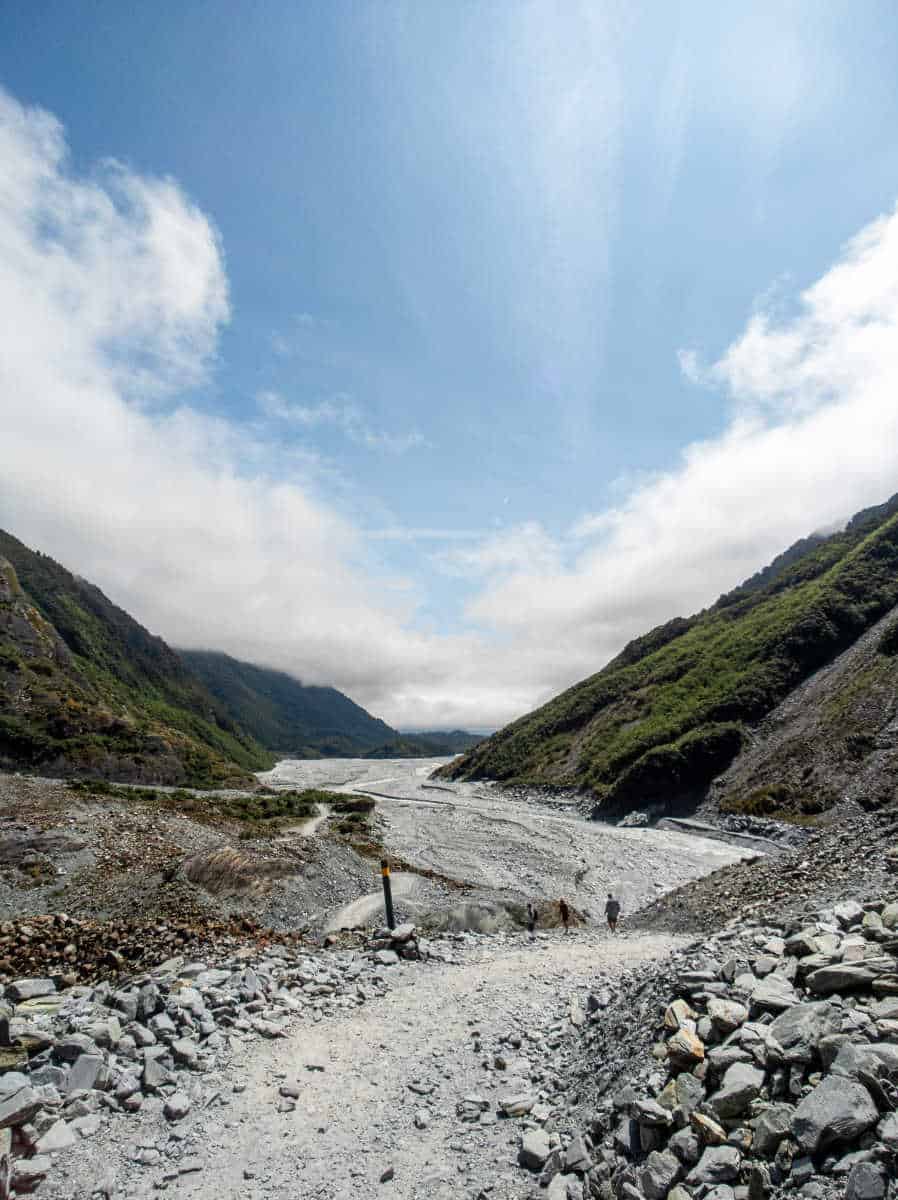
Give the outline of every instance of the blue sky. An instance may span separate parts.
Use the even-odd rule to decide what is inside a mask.
[[[851,259],[850,240],[893,212],[898,192],[898,11],[893,4],[327,3],[122,3],[11,5],[0,10],[0,83],[7,94],[7,124],[24,123],[2,166],[13,172],[43,153],[37,113],[50,114],[65,145],[27,196],[6,192],[9,226],[43,265],[59,262],[32,218],[52,175],[53,220],[86,296],[104,295],[102,320],[61,305],[94,382],[62,409],[88,442],[59,449],[57,477],[93,472],[91,452],[125,422],[147,422],[117,457],[129,464],[94,497],[48,496],[48,482],[33,465],[0,491],[10,529],[83,571],[163,635],[183,644],[211,643],[340,687],[395,723],[497,725],[600,666],[632,634],[713,598],[799,535],[897,489],[880,429],[861,445],[847,484],[829,442],[817,473],[795,488],[750,477],[735,479],[725,520],[714,488],[690,475],[698,455],[751,459],[732,439],[792,434],[789,465],[809,442],[795,421],[851,398],[860,376],[848,374],[838,395],[822,382],[803,411],[761,378],[778,352],[777,331],[808,340],[783,377],[792,388],[821,332],[806,291]],[[28,463],[47,453],[25,435],[35,405],[56,411],[34,354],[7,387],[9,415]],[[174,438],[186,458],[173,478],[190,519],[173,510],[148,529],[153,500],[133,482],[157,473]],[[228,543],[224,507],[195,516],[225,477],[246,527]],[[676,529],[645,513],[671,509],[665,489],[693,500]],[[124,253],[99,253],[112,212],[123,219]],[[244,593],[225,567],[241,556],[253,586]],[[634,563],[630,552],[657,538],[667,553]],[[42,271],[47,305],[59,305],[60,285]],[[43,354],[65,376],[57,339]],[[868,280],[856,305],[882,299]],[[170,181],[162,223],[159,180]],[[137,270],[156,255],[166,271]],[[882,232],[880,270],[891,242]]]

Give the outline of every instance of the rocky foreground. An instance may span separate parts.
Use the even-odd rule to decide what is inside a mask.
[[[862,905],[849,900],[799,922],[739,925],[677,954],[661,969],[647,968],[626,983],[610,1004],[608,993],[588,996],[589,1021],[567,1050],[563,1067],[569,1086],[581,1091],[580,1128],[563,1138],[545,1122],[532,1121],[521,1137],[520,1162],[537,1174],[549,1200],[581,1200],[592,1195],[607,1200],[757,1200],[770,1195],[799,1195],[815,1200],[845,1195],[850,1200],[880,1200],[889,1194],[898,1161],[898,905],[879,900]]]
[[[53,979],[18,980],[7,987],[0,1054],[0,1144],[13,1153],[14,1195],[43,1185],[52,1197],[144,1195],[163,1188],[194,1196],[280,1197],[287,1178],[302,1178],[305,1196],[387,1195],[550,1200],[751,1200],[788,1195],[876,1200],[888,1196],[898,1155],[898,902],[841,903],[797,921],[742,923],[641,965],[637,937],[540,936],[458,934],[429,943],[420,962],[410,928],[363,943],[338,942],[320,951],[288,946],[238,952],[220,963],[172,961],[123,985],[58,989]],[[386,1042],[407,1030],[401,1082],[391,1075]],[[341,1153],[341,1120],[359,1141],[363,1162]],[[104,1146],[105,1175],[78,1148],[91,1137]],[[230,1144],[210,1140],[224,1113],[237,1111]],[[333,1060],[325,1062],[309,1029],[328,1027]],[[431,1158],[435,1145],[458,1156],[451,1172]],[[264,1057],[264,1089],[256,1069],[236,1065]],[[491,979],[505,960],[504,985],[491,993]],[[358,1092],[374,1066],[377,1092]],[[237,1109],[248,1084],[253,1104]],[[348,1046],[341,1075],[338,1047]],[[300,1153],[284,1160],[294,1138]],[[388,1008],[395,1023],[379,1026]]]

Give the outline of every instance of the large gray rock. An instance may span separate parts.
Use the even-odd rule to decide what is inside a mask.
[[[812,1154],[831,1144],[854,1140],[878,1122],[879,1114],[868,1090],[855,1079],[829,1075],[802,1100],[794,1112],[792,1123],[793,1134],[801,1149]]]
[[[170,1121],[174,1122],[183,1119],[189,1113],[191,1106],[189,1097],[184,1092],[176,1092],[166,1100],[163,1110],[165,1117]]]
[[[749,1015],[748,1009],[742,1004],[735,1000],[717,997],[712,997],[707,1004],[707,1012],[716,1031],[725,1036],[733,1032],[747,1020]]]
[[[836,963],[821,967],[809,974],[806,981],[809,990],[818,995],[828,995],[839,992],[868,988],[879,973],[865,963]]]
[[[97,1047],[91,1038],[83,1034],[72,1034],[60,1039],[54,1046],[54,1056],[61,1061],[68,1062],[73,1062],[83,1054],[93,1053],[97,1052]]]
[[[857,1042],[847,1042],[840,1047],[830,1069],[833,1075],[864,1080],[864,1075],[876,1077],[882,1074],[898,1079],[898,1046],[888,1043],[865,1044]]]
[[[34,1117],[41,1107],[41,1098],[35,1090],[29,1087],[24,1087],[0,1101],[0,1129],[16,1127],[26,1124]]]
[[[758,1068],[745,1063],[736,1063],[726,1071],[720,1089],[710,1097],[709,1103],[719,1118],[728,1118],[738,1116],[747,1111],[752,1101],[759,1096],[765,1081],[765,1073]]]
[[[67,1149],[74,1145],[77,1140],[77,1136],[65,1121],[61,1119],[55,1122],[39,1139],[36,1145],[36,1150],[39,1155],[49,1154]]]
[[[88,1053],[80,1055],[74,1062],[65,1080],[65,1089],[67,1093],[83,1090],[90,1090],[95,1086],[104,1062],[102,1056]]]
[[[694,1165],[699,1159],[701,1155],[701,1144],[697,1135],[691,1127],[685,1127],[673,1135],[668,1141],[668,1149],[677,1155],[680,1160],[688,1166]]]
[[[521,1092],[504,1097],[499,1100],[497,1106],[499,1111],[512,1118],[525,1115],[532,1110],[537,1101],[536,1095],[529,1092],[525,1093]]]
[[[753,1150],[764,1157],[773,1157],[780,1143],[790,1132],[794,1110],[792,1105],[782,1103],[771,1105],[760,1114],[754,1123]]]
[[[29,979],[20,979],[9,984],[6,989],[6,998],[16,1003],[21,1003],[25,1001],[55,994],[57,989],[55,983],[50,979],[27,978]]]
[[[791,1007],[797,1003],[799,999],[798,995],[790,982],[782,976],[776,974],[772,974],[757,982],[751,992],[751,1002],[755,1007],[770,1011],[780,1012]]]
[[[569,1143],[564,1153],[563,1170],[568,1173],[572,1172],[580,1174],[585,1174],[592,1168],[593,1164],[591,1157],[582,1136],[576,1135]]]
[[[540,1170],[551,1152],[548,1135],[543,1129],[532,1129],[524,1133],[519,1154],[519,1164],[532,1170]]]
[[[859,1162],[853,1166],[848,1176],[845,1194],[845,1200],[883,1200],[887,1193],[888,1185],[888,1176],[884,1167],[878,1163],[868,1162]]]
[[[797,1004],[779,1015],[769,1027],[770,1041],[768,1045],[771,1058],[789,1063],[809,1063],[813,1061],[822,1038],[839,1032],[841,1021],[839,1010],[829,1003],[824,1001]]]
[[[198,1058],[198,1048],[197,1043],[187,1038],[183,1038],[175,1041],[171,1044],[171,1050],[176,1062],[187,1067],[193,1067],[197,1064]]]
[[[741,1158],[739,1151],[734,1146],[725,1145],[706,1148],[698,1163],[690,1172],[686,1179],[687,1184],[698,1185],[725,1183],[734,1180],[738,1177]]]
[[[679,1161],[673,1153],[652,1151],[647,1157],[640,1175],[640,1186],[647,1200],[664,1200],[668,1193],[679,1177],[682,1169]]]
[[[833,913],[842,928],[847,929],[862,922],[864,914],[864,910],[861,904],[854,900],[847,900],[834,906]]]

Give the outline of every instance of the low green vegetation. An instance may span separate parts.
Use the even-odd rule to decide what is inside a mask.
[[[264,788],[253,792],[227,794],[194,792],[183,789],[167,790],[137,786],[123,786],[100,779],[71,780],[67,786],[73,793],[114,799],[126,803],[148,804],[184,814],[200,823],[221,827],[230,823],[238,824],[240,838],[251,839],[273,835],[317,816],[323,804],[340,817],[337,827],[341,832],[365,830],[376,801],[368,797],[351,796],[315,789],[277,791]],[[340,823],[347,823],[343,830]]]
[[[754,578],[694,617],[672,621],[632,643],[602,670],[491,737],[441,772],[449,778],[491,778],[509,782],[577,788],[592,792],[600,811],[612,812],[651,803],[696,798],[739,751],[747,731],[809,675],[845,649],[898,602],[898,496],[884,505],[857,515],[840,534],[806,539]]]
[[[250,782],[252,773],[272,766],[276,758],[241,729],[170,648],[106,598],[100,590],[0,530],[0,765],[204,787],[238,786]]]

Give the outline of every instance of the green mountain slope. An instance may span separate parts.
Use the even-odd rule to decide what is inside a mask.
[[[745,741],[747,727],[759,721],[813,672],[833,659],[898,603],[898,496],[885,504],[858,514],[842,532],[799,542],[762,572],[695,617],[671,621],[632,643],[605,668],[494,735],[442,771],[448,778],[479,778],[586,789],[595,796],[598,811],[611,813],[661,800],[672,803],[697,799],[711,780],[731,762]]]
[[[481,738],[463,731],[401,734],[332,687],[306,685],[284,672],[243,662],[219,652],[179,650],[181,658],[237,723],[264,745],[285,756],[300,758],[345,756],[379,758],[434,757],[458,753],[476,744]]]
[[[282,672],[239,661],[219,652],[181,650],[180,657],[224,707],[230,716],[265,746],[291,757],[358,756],[396,737],[396,731],[332,687],[308,686]]]
[[[236,724],[164,641],[148,632],[93,585],[77,577],[45,555],[35,553],[7,533],[0,531],[0,765],[159,782],[204,785],[247,781],[250,772],[271,766],[274,758]]]

